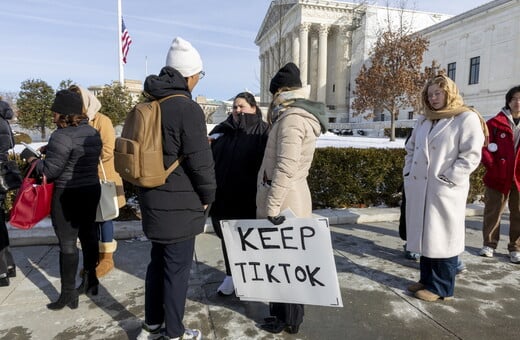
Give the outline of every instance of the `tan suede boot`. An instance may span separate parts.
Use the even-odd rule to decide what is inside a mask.
[[[111,242],[99,242],[99,262],[96,268],[96,276],[99,278],[104,276],[110,272],[114,267],[113,254],[117,248],[117,243],[115,239]]]

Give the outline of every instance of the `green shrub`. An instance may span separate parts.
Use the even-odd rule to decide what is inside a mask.
[[[404,164],[405,149],[378,149],[334,148],[333,147],[316,149],[313,162],[309,174],[308,181],[311,193],[314,209],[323,208],[335,208],[364,207],[384,205],[394,207],[400,205],[401,195],[400,189],[402,182],[402,168]],[[485,190],[481,180],[485,169],[481,166],[471,175],[471,185],[468,200],[469,204],[479,199]]]
[[[14,132],[13,134],[14,136],[15,144],[19,144],[22,142],[28,143],[28,144],[32,143],[32,139],[28,134],[21,132]]]
[[[399,205],[401,200],[402,171],[404,163],[405,149],[387,149],[371,148],[367,149],[349,148],[336,148],[330,147],[316,149],[313,162],[309,172],[308,181],[313,203],[313,209],[326,208],[344,208],[377,206],[384,205],[390,207],[395,207]],[[485,170],[481,165],[470,177],[471,184],[468,199],[468,203],[474,202],[482,197],[484,190],[482,179]],[[124,181],[125,194],[127,198],[136,197],[138,192],[132,184]]]

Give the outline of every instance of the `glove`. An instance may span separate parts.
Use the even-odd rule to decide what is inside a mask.
[[[26,160],[30,158],[30,157],[34,157],[38,158],[38,155],[33,152],[27,148],[25,148],[20,154],[20,158]]]
[[[285,216],[280,215],[278,216],[268,216],[267,219],[272,223],[275,225],[279,225],[285,222]]]

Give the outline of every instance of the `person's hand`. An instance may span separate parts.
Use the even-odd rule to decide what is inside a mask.
[[[285,216],[279,215],[277,216],[268,216],[267,219],[272,223],[275,225],[279,225],[285,222]]]
[[[206,205],[203,205],[204,212],[208,207],[208,204],[204,204]]]

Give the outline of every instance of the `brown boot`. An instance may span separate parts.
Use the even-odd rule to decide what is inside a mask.
[[[104,276],[110,272],[114,267],[113,254],[117,248],[117,243],[114,239],[112,242],[100,242],[99,247],[100,252],[99,255],[99,262],[96,268],[96,276],[99,278]]]

